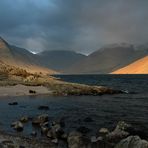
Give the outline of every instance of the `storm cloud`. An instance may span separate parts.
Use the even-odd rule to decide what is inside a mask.
[[[7,40],[12,44],[29,49],[33,51],[37,52],[45,50],[73,50],[79,52],[85,53],[89,53],[97,49],[106,44],[118,43],[125,42],[133,44],[142,44],[148,42],[148,28],[147,30],[148,22],[148,0],[0,0],[0,35]]]

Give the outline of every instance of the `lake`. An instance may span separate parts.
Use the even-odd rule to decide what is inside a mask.
[[[33,96],[11,97],[0,97],[0,128],[8,132],[15,132],[11,129],[10,125],[12,122],[17,120],[23,116],[26,115],[30,117],[33,117],[39,114],[48,113],[51,121],[61,118],[65,119],[65,130],[68,132],[79,128],[80,127],[85,127],[88,131],[87,135],[93,135],[102,127],[106,127],[112,130],[117,123],[117,122],[123,120],[140,127],[144,129],[142,130],[148,131],[148,117],[147,119],[148,111],[148,75],[57,75],[56,77],[60,78],[63,80],[70,82],[82,83],[92,85],[101,85],[123,90],[130,92],[129,94],[104,95],[100,96],[69,96],[65,97],[45,96]],[[32,127],[31,123],[27,123],[25,126],[25,129],[23,133],[19,133],[22,134],[29,135],[36,127]],[[44,111],[38,110],[38,105],[48,105],[50,109],[48,111]],[[18,106],[9,106],[8,103],[16,101],[18,102]],[[86,118],[91,118],[91,121],[87,121]]]

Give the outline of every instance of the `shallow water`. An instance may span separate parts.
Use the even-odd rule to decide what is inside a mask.
[[[79,76],[60,76],[62,79],[73,82],[77,82],[96,85],[99,84],[106,86],[111,86],[118,89],[127,90],[136,93],[126,94],[111,95],[95,96],[76,96],[64,97],[42,96],[34,96],[12,97],[6,97],[0,98],[0,127],[5,130],[9,132],[14,132],[10,126],[11,122],[18,120],[22,116],[26,115],[30,117],[33,117],[39,114],[44,113],[48,113],[51,121],[61,118],[65,119],[65,131],[71,131],[78,128],[78,127],[83,126],[87,127],[91,131],[87,135],[93,135],[102,127],[106,127],[110,129],[114,128],[118,121],[124,120],[135,125],[137,125],[148,131],[148,117],[147,119],[148,111],[148,85],[147,81],[148,79],[148,75],[129,75],[125,76],[99,75],[87,75],[83,76],[81,75]],[[32,127],[31,123],[25,124],[25,129],[23,133],[29,135],[34,127]],[[50,109],[49,111],[42,111],[38,110],[38,105],[48,105]],[[18,106],[9,106],[8,103],[16,101],[18,102]],[[91,122],[85,122],[84,119],[88,117],[91,117],[93,121]]]

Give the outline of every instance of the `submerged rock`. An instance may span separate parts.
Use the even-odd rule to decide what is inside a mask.
[[[93,122],[93,119],[90,117],[86,117],[84,120],[84,122]]]
[[[128,138],[121,140],[122,141],[118,143],[115,147],[116,148],[148,148],[148,141],[142,140],[141,140],[139,136],[129,136]]]
[[[48,106],[44,106],[42,105],[37,108],[40,110],[49,110],[49,107]]]
[[[18,102],[10,102],[12,103],[8,103],[8,105],[18,105]]]
[[[77,131],[82,133],[85,134],[89,133],[90,131],[90,129],[84,126],[79,126],[81,127],[77,128]]]

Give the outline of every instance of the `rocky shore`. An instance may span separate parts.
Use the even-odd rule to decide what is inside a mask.
[[[48,114],[42,114],[30,119],[27,117],[23,117],[18,121],[15,122],[11,124],[11,126],[14,130],[18,131],[18,134],[8,134],[4,132],[0,132],[0,147],[3,148],[148,148],[147,134],[146,136],[143,131],[141,131],[135,127],[123,121],[120,121],[112,131],[110,131],[106,128],[102,128],[95,133],[93,134],[95,135],[90,137],[83,133],[78,130],[70,131],[72,132],[66,133],[64,130],[65,123],[63,119],[59,119],[58,121],[49,121],[49,119]],[[24,124],[31,120],[32,125],[38,127],[40,130],[42,137],[39,138],[36,131],[31,131],[30,133],[31,137],[24,137],[19,135],[19,132],[25,130],[24,125]]]

